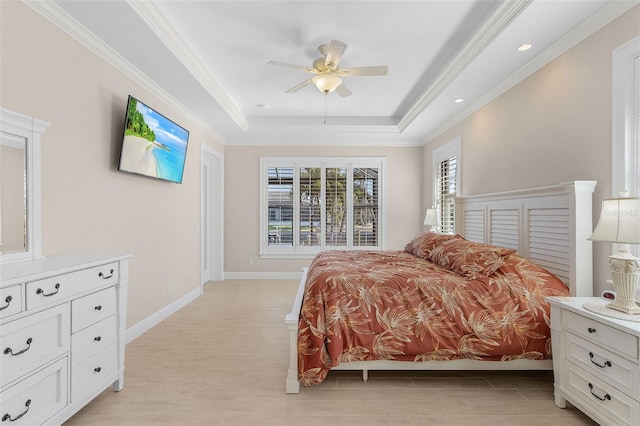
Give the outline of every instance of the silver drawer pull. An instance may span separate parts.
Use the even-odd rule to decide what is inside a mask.
[[[613,367],[612,366],[611,362],[607,360],[604,364],[599,364],[598,362],[594,361],[594,354],[591,352],[589,352],[590,360],[593,364],[600,368],[611,367]]]
[[[24,416],[29,410],[31,402],[31,399],[28,399],[25,403],[26,410],[20,414],[16,417],[11,417],[11,415],[7,413],[4,414],[2,418],[2,422],[4,422],[8,420],[12,422],[16,421]]]
[[[28,338],[26,342],[27,346],[26,348],[19,351],[15,353],[13,352],[12,348],[9,347],[5,348],[3,353],[6,355],[6,354],[10,354],[12,356],[17,356],[24,353],[29,350],[33,339],[32,338]]]
[[[8,296],[5,299],[5,303],[7,304],[1,307],[0,306],[0,311],[5,309],[9,307],[10,303],[12,300],[13,299],[12,296]]]
[[[590,389],[590,393],[596,398],[601,401],[610,400],[611,400],[611,396],[608,393],[603,396],[605,397],[601,397],[593,392],[593,390],[594,386],[590,383],[588,383],[589,389]]]
[[[112,278],[114,273],[114,269],[110,269],[110,274],[109,276],[105,276],[103,272],[100,272],[98,275],[99,277],[104,279],[108,279]]]
[[[58,283],[56,283],[54,287],[55,289],[55,291],[50,293],[44,293],[44,291],[40,288],[39,287],[36,291],[36,294],[40,294],[45,297],[53,296],[59,292],[60,284]]]

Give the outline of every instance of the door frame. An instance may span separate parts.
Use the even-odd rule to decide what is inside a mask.
[[[223,274],[224,223],[223,219],[224,187],[224,155],[211,147],[204,144],[201,147],[201,250],[200,256],[201,268],[201,286],[208,281],[222,281]]]

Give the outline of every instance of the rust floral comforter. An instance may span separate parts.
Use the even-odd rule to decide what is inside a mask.
[[[451,270],[446,260],[443,267],[404,251],[327,251],[319,254],[309,267],[304,298],[299,321],[298,344],[298,365],[300,382],[308,386],[324,380],[330,368],[344,362],[367,360],[397,360],[412,361],[470,359],[481,360],[548,359],[550,355],[549,307],[544,298],[551,295],[568,295],[567,287],[557,278],[542,268],[511,252],[504,258],[499,267],[488,276],[478,275],[474,280]]]

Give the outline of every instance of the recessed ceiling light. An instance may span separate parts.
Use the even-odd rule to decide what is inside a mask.
[[[256,107],[259,108],[264,109],[268,109],[269,107],[269,105],[267,104],[257,104]]]
[[[461,98],[457,98],[459,99],[455,99],[454,102],[457,103],[461,103],[465,100]]]
[[[532,44],[531,44],[528,43],[520,45],[517,49],[518,51],[523,52],[528,50],[531,49],[532,45]]]

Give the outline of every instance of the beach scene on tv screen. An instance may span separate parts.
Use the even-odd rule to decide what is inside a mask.
[[[127,112],[125,132],[120,162],[120,170],[181,183],[182,178],[189,132],[178,125],[132,97],[129,101]]]

